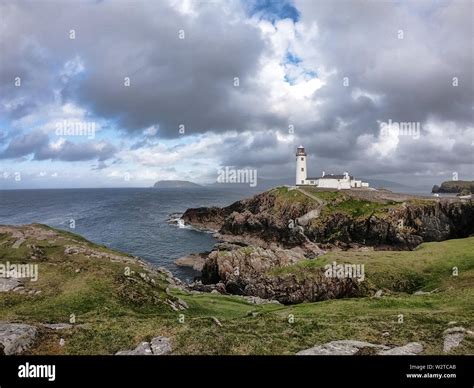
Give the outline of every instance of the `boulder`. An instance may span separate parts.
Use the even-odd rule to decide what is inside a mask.
[[[463,341],[466,334],[466,329],[462,327],[453,327],[446,329],[443,333],[444,342],[443,345],[443,352],[447,353],[458,346]]]
[[[141,342],[136,348],[132,350],[120,351],[115,354],[117,355],[153,355],[152,351],[148,342]]]
[[[0,292],[7,292],[15,290],[15,288],[22,287],[22,283],[16,278],[0,278]]]
[[[414,342],[407,344],[403,346],[397,347],[387,350],[383,350],[377,353],[379,355],[416,355],[422,352],[423,351],[423,347],[421,344]]]
[[[187,267],[191,268],[196,271],[201,272],[204,265],[205,259],[205,255],[203,254],[190,254],[190,255],[179,258],[175,260],[175,264],[178,266],[183,267]]]
[[[143,342],[138,345],[135,349],[131,350],[120,351],[115,354],[117,355],[166,355],[171,353],[172,351],[171,343],[169,338],[161,336],[153,338],[150,342]]]
[[[8,355],[18,355],[29,349],[33,344],[36,338],[37,330],[33,325],[0,322],[0,349],[3,349],[3,354]]]
[[[169,338],[161,336],[152,339],[150,343],[151,350],[154,356],[155,355],[166,355],[171,353],[172,351],[171,343]]]
[[[384,345],[374,344],[367,342],[352,340],[341,340],[339,341],[333,341],[322,345],[318,345],[308,349],[295,353],[298,355],[364,355],[368,354],[377,355],[415,355],[421,353],[424,347],[420,344],[415,342],[406,344],[406,345],[398,347],[390,348]]]
[[[372,344],[367,342],[352,340],[341,340],[339,341],[332,341],[328,343],[321,345],[315,346],[311,348],[295,353],[298,355],[354,355],[360,352],[365,349],[371,349],[374,351],[388,350],[388,346]]]
[[[375,298],[381,298],[383,294],[383,291],[381,290],[377,290],[377,291],[374,295]]]
[[[70,329],[74,326],[68,323],[54,323],[48,324],[50,323],[45,323],[41,326],[54,330],[61,330]]]

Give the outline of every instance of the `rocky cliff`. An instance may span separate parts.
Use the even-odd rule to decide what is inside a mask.
[[[277,188],[237,202],[227,207],[188,209],[182,217],[184,222],[200,228],[211,229],[217,232],[216,236],[226,243],[217,244],[214,250],[201,256],[202,274],[198,289],[216,290],[223,293],[237,294],[277,300],[285,304],[372,295],[376,291],[370,282],[361,282],[353,277],[335,278],[326,276],[322,267],[312,265],[310,271],[303,270],[296,274],[293,266],[333,250],[412,250],[424,242],[467,237],[474,234],[474,205],[471,200],[422,198],[376,190],[329,191],[310,188],[299,189]],[[401,288],[407,287],[408,281]]]
[[[432,191],[434,193],[459,193],[463,192],[470,193],[474,192],[474,181],[463,181],[458,180],[454,181],[448,181],[442,182],[441,186],[435,185],[433,186]]]
[[[285,248],[300,246],[308,242],[316,243],[327,247],[335,246],[346,248],[363,245],[387,249],[412,249],[425,241],[440,241],[448,239],[466,237],[474,233],[474,203],[470,200],[418,198],[386,192],[365,192],[356,190],[340,192],[320,191],[307,189],[293,190],[278,188],[257,195],[250,199],[243,200],[223,208],[203,208],[187,210],[182,217],[185,222],[198,227],[216,230],[224,240],[236,237],[257,238],[266,243],[276,244]]]
[[[311,269],[300,276],[283,270],[306,259],[302,251],[297,249],[287,250],[278,248],[273,250],[250,246],[244,247],[228,244],[225,250],[215,250],[209,254],[202,271],[202,283],[207,284],[217,284],[216,289],[222,292],[239,295],[255,296],[260,298],[276,300],[285,304],[301,303],[305,301],[316,301],[348,297],[365,296],[370,292],[366,283],[360,282],[354,278],[344,278],[326,277],[324,267]]]

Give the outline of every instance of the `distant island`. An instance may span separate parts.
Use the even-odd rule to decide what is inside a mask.
[[[457,180],[455,181],[445,181],[440,185],[442,186],[434,185],[432,189],[432,193],[457,193],[463,195],[468,195],[474,192],[474,181],[465,181]]]
[[[168,189],[173,188],[199,188],[204,187],[200,185],[189,181],[179,180],[162,180],[157,182],[156,182],[153,187],[156,188],[164,188]]]

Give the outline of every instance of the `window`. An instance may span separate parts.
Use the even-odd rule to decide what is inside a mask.
[[[301,184],[304,184],[304,180],[301,180]]]
[[[301,171],[304,172],[304,168],[301,168]]]
[[[304,159],[305,158],[301,157],[301,161],[304,161]]]

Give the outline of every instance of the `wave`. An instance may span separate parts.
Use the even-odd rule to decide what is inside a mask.
[[[213,234],[216,232],[214,231],[213,231],[197,228],[191,225],[185,223],[185,222],[182,218],[183,213],[171,213],[166,221],[169,224],[177,226],[180,229],[186,229],[196,231],[203,233]]]

